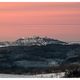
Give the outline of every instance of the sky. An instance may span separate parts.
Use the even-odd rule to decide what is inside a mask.
[[[26,2],[24,3],[20,2],[22,3],[17,2],[16,4],[16,2],[12,3],[6,2],[8,3],[0,3],[0,41],[11,40],[15,40],[21,37],[25,37],[38,36],[47,36],[52,38],[59,39],[65,41],[80,41],[80,36],[79,38],[80,34],[80,5],[79,1],[78,3],[69,3],[71,2],[67,3],[68,2],[63,3],[47,2],[43,3],[39,2],[34,3],[32,2],[33,3]]]

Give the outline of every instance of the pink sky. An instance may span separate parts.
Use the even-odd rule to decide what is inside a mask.
[[[46,36],[62,40],[67,41],[80,41],[80,36],[79,38],[80,34],[80,3],[0,3],[0,41],[3,40],[14,40],[20,37],[26,37],[35,35],[38,36],[36,35],[42,36]]]

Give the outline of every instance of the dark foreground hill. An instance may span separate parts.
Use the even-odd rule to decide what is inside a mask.
[[[39,72],[39,73],[42,72],[50,72],[55,70],[55,66],[57,70],[58,65],[59,66],[60,66],[72,64],[80,64],[80,45],[76,44],[70,45],[54,44],[48,44],[50,45],[45,45],[39,46],[35,45],[31,46],[15,46],[1,47],[0,50],[0,72],[3,73],[21,73],[19,74],[34,72],[32,73],[36,72],[34,73]]]

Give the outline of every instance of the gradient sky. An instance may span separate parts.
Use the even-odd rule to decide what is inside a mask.
[[[26,37],[35,35],[35,36],[39,35],[40,36],[46,36],[62,40],[67,41],[80,41],[80,3],[0,3],[0,41],[9,40],[14,40],[20,37]]]

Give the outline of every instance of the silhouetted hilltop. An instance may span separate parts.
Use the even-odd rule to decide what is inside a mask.
[[[3,42],[0,42],[0,47],[11,46],[30,46],[35,45],[39,46],[51,44],[63,44],[63,45],[68,43],[62,41],[50,38],[44,37],[30,37],[28,38],[20,38],[15,41],[11,42],[7,41]]]

